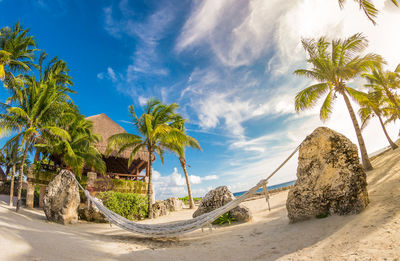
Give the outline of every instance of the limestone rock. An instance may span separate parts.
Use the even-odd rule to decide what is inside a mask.
[[[152,205],[153,211],[153,218],[156,218],[162,216],[170,214],[165,203],[165,201],[158,200]]]
[[[79,219],[88,221],[93,222],[104,223],[108,222],[104,215],[101,213],[100,213],[98,209],[94,204],[90,203],[89,202],[89,207],[88,204],[81,204],[78,209],[78,211]],[[99,198],[98,200],[101,202],[101,201]]]
[[[222,206],[226,204],[235,199],[234,195],[232,194],[226,186],[221,186],[209,191],[204,197],[200,203],[198,208],[193,214],[193,218],[209,212]],[[240,205],[234,209],[230,210],[230,215],[235,218],[236,221],[241,221],[245,222],[250,220],[252,217],[250,210],[246,207]]]
[[[167,198],[169,199],[165,200],[166,208],[167,206],[168,211],[178,211],[183,209],[184,205],[184,204],[181,200],[176,197],[171,197],[173,198]]]
[[[58,223],[65,224],[76,223],[78,219],[78,207],[80,203],[80,197],[78,187],[75,181],[71,175],[72,173],[67,170],[61,170],[59,174],[48,184],[48,189],[47,193],[44,198],[44,206],[43,208],[46,215],[47,219]]]
[[[249,208],[245,206],[239,205],[239,206],[231,210],[230,211],[230,215],[235,221],[246,222],[250,221],[252,219],[252,215],[250,210]]]
[[[360,163],[357,146],[343,135],[325,127],[318,128],[304,140],[300,147],[297,174],[297,180],[293,187],[289,192],[286,205],[290,222],[294,222],[314,217],[318,215],[335,214],[342,215],[360,213],[369,203],[367,188],[366,175]]]

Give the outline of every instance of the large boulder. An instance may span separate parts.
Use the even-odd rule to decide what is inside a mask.
[[[193,218],[209,212],[222,206],[230,202],[235,199],[234,195],[232,194],[226,186],[221,186],[209,191],[204,197],[200,203],[198,208],[193,214]],[[237,221],[244,222],[251,221],[252,215],[249,209],[244,206],[240,205],[230,211],[231,217]]]
[[[360,163],[357,146],[343,135],[325,127],[318,128],[302,142],[299,152],[297,175],[297,180],[293,187],[289,192],[286,205],[290,222],[294,222],[318,216],[325,216],[329,214],[335,214],[342,215],[360,213],[369,203],[367,188],[366,175]]]
[[[48,184],[48,189],[47,194],[43,197],[44,205],[43,209],[48,220],[63,224],[77,223],[78,218],[78,208],[80,203],[80,199],[79,190],[77,184],[72,176],[73,174],[68,170],[61,170],[59,174]]]
[[[173,198],[168,198],[165,202],[166,207],[170,212],[182,210],[184,206],[184,202],[176,197],[171,197]]]
[[[88,221],[92,222],[105,223],[109,221],[105,218],[105,217],[94,204],[90,202],[89,204],[80,204],[79,208],[78,209],[78,213],[79,219]],[[99,198],[98,200],[101,202],[101,201]]]
[[[157,218],[161,216],[168,215],[169,213],[169,212],[165,203],[165,201],[159,200],[158,200],[152,205],[153,214],[153,218]]]

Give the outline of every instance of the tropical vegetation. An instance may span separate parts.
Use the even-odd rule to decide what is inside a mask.
[[[129,106],[129,111],[132,117],[132,123],[136,128],[139,135],[124,133],[113,135],[108,140],[108,145],[107,154],[115,151],[119,154],[125,151],[131,152],[128,162],[129,167],[139,151],[147,151],[148,155],[148,187],[147,191],[148,195],[148,212],[149,218],[153,218],[152,203],[153,192],[152,177],[152,171],[153,157],[157,154],[163,164],[164,158],[164,153],[166,149],[176,148],[180,146],[188,145],[188,136],[182,130],[183,118],[175,112],[179,106],[175,103],[168,105],[162,103],[157,99],[149,99],[143,111],[142,115],[138,117],[133,106]]]

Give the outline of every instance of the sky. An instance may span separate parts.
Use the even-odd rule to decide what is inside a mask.
[[[38,48],[67,61],[77,94],[72,97],[85,116],[105,113],[129,132],[137,133],[129,121],[128,106],[133,104],[139,113],[148,98],[156,97],[169,104],[175,102],[180,105],[179,112],[189,120],[187,132],[201,143],[202,151],[187,149],[188,170],[194,196],[202,196],[211,189],[226,184],[232,192],[247,190],[271,172],[318,126],[326,126],[343,134],[356,143],[357,139],[347,109],[341,97],[337,97],[331,118],[325,122],[320,122],[318,104],[314,109],[297,114],[294,109],[294,98],[297,92],[310,85],[312,81],[294,75],[293,70],[307,68],[306,55],[300,43],[300,39],[318,37],[345,38],[361,31],[369,40],[368,52],[380,53],[387,62],[387,69],[394,70],[400,60],[400,10],[388,1],[382,0],[373,1],[380,11],[375,27],[353,1],[347,1],[342,11],[336,0],[218,0],[135,1],[123,0],[110,1],[100,0],[0,0],[0,27],[10,26],[19,20],[36,37]],[[186,195],[185,179],[176,155],[168,154],[163,165],[158,158],[153,166],[156,199]],[[378,121],[373,119],[363,132],[369,154],[388,145]],[[296,179],[297,156],[270,180],[271,185]],[[399,126],[390,123],[387,128],[391,137],[397,140]],[[348,84],[363,91],[363,80],[358,78]],[[0,100],[5,100],[8,96],[3,87],[0,91]]]

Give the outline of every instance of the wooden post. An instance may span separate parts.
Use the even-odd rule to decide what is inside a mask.
[[[43,200],[46,193],[46,185],[40,185],[39,203],[39,207],[42,208],[44,207],[44,202]]]
[[[267,183],[266,182],[263,186],[264,194],[266,199],[266,203],[267,201],[269,211],[271,211],[269,199],[269,195],[267,187]]]
[[[26,203],[26,207],[29,208],[33,208],[34,206],[34,197],[35,185],[33,181],[34,177],[33,176],[32,171],[33,170],[29,169],[27,175],[27,188]]]

